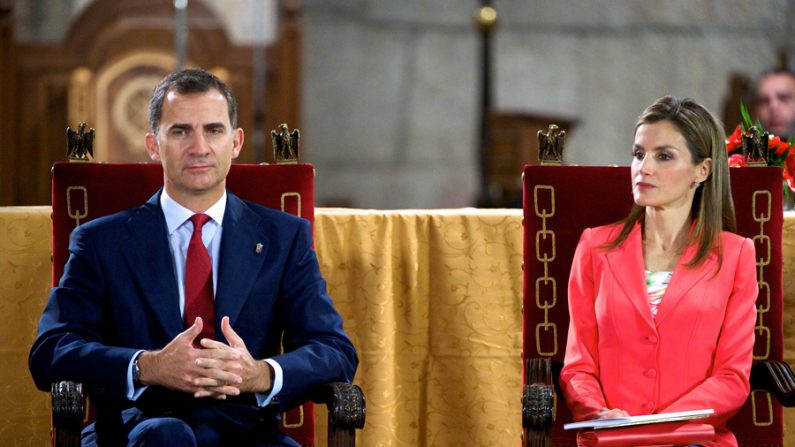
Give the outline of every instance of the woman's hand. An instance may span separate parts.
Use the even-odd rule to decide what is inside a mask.
[[[604,408],[597,414],[596,419],[611,419],[629,417],[630,415],[626,411],[616,408],[612,409]]]

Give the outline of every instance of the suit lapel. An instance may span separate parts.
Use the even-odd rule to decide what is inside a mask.
[[[624,242],[614,250],[607,252],[606,257],[611,273],[620,287],[647,324],[654,328],[655,326],[649,306],[645,281],[645,266],[642,247],[640,226],[636,224]]]
[[[159,203],[160,191],[145,204],[137,209],[127,223],[131,237],[122,244],[122,253],[128,263],[135,284],[141,291],[143,298],[149,305],[168,335],[172,338],[184,330],[179,307],[179,296],[167,234],[166,224]]]
[[[261,217],[250,209],[239,198],[228,192],[227,205],[223,223],[218,276],[218,282],[216,290],[215,308],[218,338],[223,339],[220,330],[220,321],[223,316],[230,316],[230,323],[234,323],[247,299],[267,256],[268,241],[260,227]]]
[[[713,254],[709,255],[705,262],[693,269],[685,266],[688,261],[693,258],[697,251],[697,247],[692,245],[687,248],[677,264],[674,271],[669,284],[664,294],[658,310],[656,321],[658,327],[663,321],[683,299],[686,294],[691,288],[705,277],[716,269],[717,257]]]

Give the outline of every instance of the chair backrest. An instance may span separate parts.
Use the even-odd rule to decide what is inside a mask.
[[[140,205],[150,198],[163,184],[163,172],[160,164],[144,164],[63,162],[54,164],[52,171],[52,197],[53,285],[57,284],[69,255],[68,248],[70,232],[78,225],[99,217]],[[255,165],[234,164],[227,178],[227,188],[239,197],[299,216],[313,222],[314,218],[314,167],[309,164]],[[282,415],[282,428],[302,446],[314,446],[315,418],[313,402],[308,402]]]
[[[551,358],[558,372],[564,358],[568,329],[568,281],[572,258],[581,233],[586,228],[612,223],[624,218],[632,205],[630,171],[628,167],[540,166],[525,166],[523,175],[524,201],[523,359]],[[781,169],[774,167],[730,168],[732,190],[739,234],[753,239],[756,250],[757,272],[760,290],[757,302],[758,318],[755,332],[754,361],[783,359],[783,331],[782,236],[783,214]],[[747,402],[729,424],[741,445],[781,446],[783,442],[783,408],[767,391],[753,390]],[[563,400],[558,398],[552,444],[556,446],[576,445],[575,433],[562,431],[563,423],[571,421],[571,415]]]

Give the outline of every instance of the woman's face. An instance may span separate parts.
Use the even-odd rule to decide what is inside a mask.
[[[634,202],[638,205],[662,209],[683,207],[690,209],[696,189],[696,182],[703,182],[708,176],[711,165],[711,159],[706,159],[699,164],[695,164],[684,137],[670,121],[661,121],[650,124],[644,124],[638,127],[635,136],[631,169]]]

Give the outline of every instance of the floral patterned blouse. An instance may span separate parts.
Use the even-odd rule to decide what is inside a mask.
[[[658,272],[646,270],[645,275],[649,304],[653,317],[656,317],[658,309],[668,285],[671,279],[673,272],[669,271],[658,271]]]

